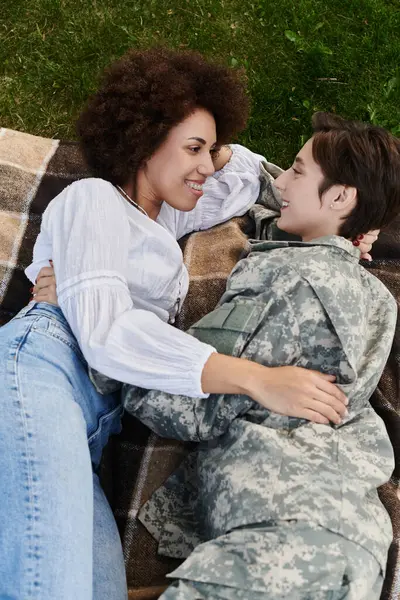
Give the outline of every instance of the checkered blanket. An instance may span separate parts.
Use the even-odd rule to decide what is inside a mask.
[[[0,324],[4,324],[28,302],[30,284],[22,271],[31,260],[34,241],[39,231],[41,215],[52,198],[74,180],[89,176],[76,144],[32,136],[0,128]],[[157,556],[156,543],[136,518],[140,507],[179,464],[191,447],[175,441],[161,440],[128,414],[124,419],[123,433],[113,439],[106,450],[102,466],[102,481],[115,514],[123,542],[128,579],[130,599],[151,600],[158,598],[166,584],[164,575],[177,567],[178,561]],[[185,329],[215,307],[224,290],[227,277],[246,245],[248,237],[254,234],[254,224],[249,217],[234,219],[211,230],[192,234],[182,241],[184,259],[190,274],[189,293],[178,320],[178,327]],[[385,421],[396,454],[396,468],[391,481],[380,489],[381,498],[392,518],[394,536],[388,559],[388,565],[382,600],[394,600],[400,598],[400,510],[396,493],[400,477],[400,328],[398,327],[389,361],[372,401],[375,409]],[[400,218],[380,236],[373,250],[375,260],[367,267],[387,285],[399,302],[400,298]]]

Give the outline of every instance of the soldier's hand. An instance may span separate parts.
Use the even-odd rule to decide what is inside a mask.
[[[341,390],[333,383],[336,377],[301,368],[289,366],[271,368],[267,369],[258,365],[263,371],[259,370],[255,378],[251,382],[248,393],[252,398],[271,411],[284,415],[306,419],[316,423],[327,424],[331,422],[338,424],[348,415],[347,408],[348,400]]]
[[[372,248],[373,243],[377,240],[380,230],[373,230],[363,235],[359,235],[353,243],[358,246],[361,254],[360,258],[364,260],[372,261],[372,258],[370,252]],[[354,242],[358,242],[357,244]]]
[[[33,299],[38,302],[46,302],[58,306],[58,301],[56,289],[56,283],[54,271],[53,267],[43,267],[40,271],[36,280],[36,283],[32,290]]]

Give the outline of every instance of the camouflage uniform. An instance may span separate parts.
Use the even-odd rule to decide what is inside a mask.
[[[125,408],[161,436],[201,442],[194,453],[141,510],[140,519],[159,541],[160,553],[189,558],[169,576],[179,580],[161,598],[229,598],[352,599],[378,598],[392,532],[389,518],[375,490],[389,478],[393,468],[393,451],[383,423],[368,403],[389,354],[396,321],[396,302],[382,283],[359,265],[359,251],[341,237],[331,236],[309,242],[255,242],[248,257],[238,263],[230,277],[219,307],[192,327],[189,333],[215,346],[219,352],[247,358],[267,366],[294,365],[334,374],[349,399],[349,417],[339,426],[326,426],[269,412],[244,395],[212,395],[206,400],[124,387]]]
[[[231,274],[219,307],[192,327],[189,333],[217,348],[222,353],[244,357],[268,366],[295,365],[333,374],[349,399],[349,416],[341,426],[325,426],[272,413],[243,395],[212,395],[205,400],[139,389],[125,384],[121,387],[125,408],[161,436],[200,442],[194,452],[141,509],[139,518],[159,542],[159,553],[188,559],[169,576],[176,580],[159,600],[225,599],[268,600],[376,600],[379,596],[392,532],[389,518],[375,490],[390,478],[394,466],[393,451],[383,423],[368,403],[389,355],[396,320],[397,304],[382,283],[359,265],[359,251],[349,242],[335,235],[308,243],[283,241],[288,237],[275,226],[281,203],[272,182],[282,169],[268,162],[261,165],[261,191],[258,203],[249,211],[256,223],[256,238],[282,241],[254,243],[247,258],[239,262]],[[92,370],[91,379],[99,391],[107,394],[117,383]]]

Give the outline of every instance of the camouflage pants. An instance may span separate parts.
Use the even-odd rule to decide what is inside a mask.
[[[237,529],[228,534],[198,546],[185,562],[169,576],[178,580],[165,591],[159,600],[285,600],[379,600],[383,579],[379,564],[369,552],[358,545],[321,527],[300,522],[291,521],[265,525],[250,529]]]

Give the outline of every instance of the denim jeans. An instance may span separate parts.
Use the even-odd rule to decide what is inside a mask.
[[[89,379],[85,360],[60,309],[49,304],[32,302],[11,321],[0,329],[0,594],[1,600],[123,600],[128,597],[121,544],[115,521],[96,474],[103,449],[110,435],[120,430],[122,408],[118,398],[98,394]]]

